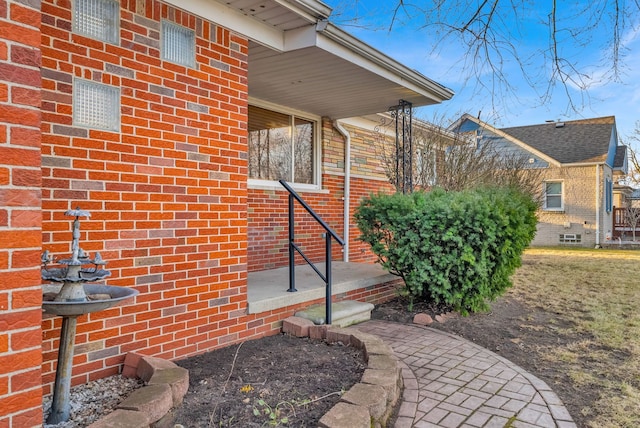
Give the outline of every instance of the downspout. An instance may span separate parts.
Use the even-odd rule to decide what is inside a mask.
[[[595,191],[596,199],[596,229],[595,244],[595,248],[600,248],[600,189],[600,166],[598,163],[596,166],[596,184],[595,182],[596,187]]]
[[[343,262],[349,262],[349,239],[350,217],[350,166],[351,138],[349,133],[337,119],[334,124],[336,128],[345,139],[344,160],[344,166],[345,170],[344,179],[344,221],[343,219],[344,226],[343,239],[345,243],[343,250]]]

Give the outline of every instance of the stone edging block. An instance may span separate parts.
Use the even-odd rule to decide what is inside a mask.
[[[140,377],[147,385],[136,390],[126,399],[120,403],[115,411],[93,423],[87,428],[109,428],[113,427],[142,428],[148,427],[165,417],[172,409],[180,405],[188,389],[189,381],[189,375],[188,370],[181,367],[170,361],[129,352],[125,358],[125,362],[122,375],[129,377]]]
[[[403,384],[401,366],[391,347],[387,345],[377,336],[350,328],[348,329],[323,325],[309,327],[309,336],[313,339],[323,339],[330,343],[340,343],[353,346],[363,351],[364,358],[368,366],[364,373],[360,383],[356,384],[342,396],[341,401],[320,419],[319,426],[323,428],[366,427],[382,428],[386,427],[401,394]],[[297,336],[300,324],[299,317],[292,316],[283,321],[283,332]]]

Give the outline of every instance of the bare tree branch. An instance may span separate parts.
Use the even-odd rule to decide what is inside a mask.
[[[519,73],[540,97],[540,104],[546,104],[557,89],[561,89],[568,100],[568,110],[579,111],[589,100],[587,89],[593,84],[605,81],[619,81],[623,75],[625,56],[628,52],[624,45],[625,35],[640,29],[640,0],[599,0],[588,2],[564,2],[556,0],[546,3],[522,0],[443,0],[410,3],[406,0],[396,0],[384,13],[384,4],[378,5],[377,16],[389,16],[387,30],[391,31],[401,25],[410,25],[416,28],[415,37],[426,36],[436,52],[443,46],[462,46],[460,69],[467,84],[473,83],[477,92],[491,91],[494,100],[519,99],[519,89],[511,84],[514,65]],[[539,24],[540,31],[547,31],[548,43],[531,46],[531,26],[535,23]],[[595,45],[600,51],[600,58],[587,58],[584,52]],[[534,61],[544,60],[544,66],[533,66]],[[598,66],[599,73],[592,72]]]

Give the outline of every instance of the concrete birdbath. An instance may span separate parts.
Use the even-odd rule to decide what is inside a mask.
[[[93,259],[79,247],[80,230],[80,217],[90,217],[89,212],[78,209],[65,211],[65,215],[74,216],[72,236],[72,253],[70,258],[57,260],[47,251],[43,252],[41,276],[43,280],[55,283],[43,285],[43,310],[47,313],[63,317],[61,335],[51,411],[47,419],[47,424],[56,424],[70,420],[70,390],[72,371],[73,352],[78,316],[106,309],[138,294],[137,290],[131,288],[87,283],[99,281],[109,276],[110,272],[104,269],[106,263],[97,251]],[[55,263],[58,267],[49,267]]]

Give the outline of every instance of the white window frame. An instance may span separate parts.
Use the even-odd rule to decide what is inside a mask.
[[[553,211],[557,212],[564,211],[565,189],[565,184],[563,180],[547,180],[543,182],[544,190],[543,188],[544,202],[543,209],[546,211]],[[547,185],[552,183],[559,183],[561,186],[561,190],[559,195],[560,197],[560,207],[547,207],[547,196],[558,196],[558,194],[553,194],[547,195]]]
[[[310,121],[314,123],[313,144],[313,167],[314,171],[312,184],[304,183],[289,183],[294,190],[303,191],[321,191],[322,187],[321,176],[322,142],[321,138],[322,118],[319,116],[267,102],[250,98],[248,104],[257,107],[296,117],[302,119]],[[274,190],[282,190],[284,189],[277,180],[266,180],[262,179],[248,178],[248,187],[253,189]]]

